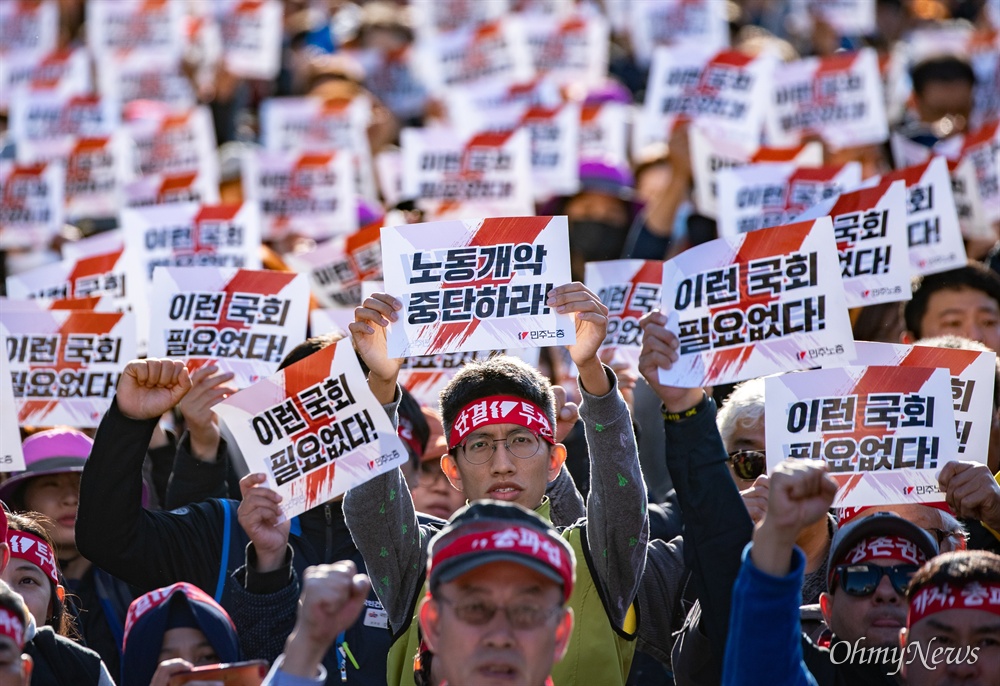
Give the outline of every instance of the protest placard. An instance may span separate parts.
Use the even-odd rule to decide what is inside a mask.
[[[905,180],[907,187],[907,226],[911,267],[914,274],[923,275],[950,270],[965,265],[967,258],[958,221],[947,162],[943,157],[938,156],[923,164],[890,172],[878,178],[866,179],[866,186],[886,181]]]
[[[67,241],[61,248],[61,253],[65,259],[76,259],[118,251],[124,247],[123,231],[118,228],[94,234],[74,241]]]
[[[771,80],[777,59],[768,50],[755,57],[735,51],[718,52],[708,45],[684,45],[657,48],[650,73],[645,98],[634,141],[635,151],[653,142],[667,141],[677,121],[692,120],[709,127],[721,139],[751,151],[758,146],[770,100]]]
[[[945,368],[949,371],[956,430],[958,459],[985,463],[988,455],[994,387],[996,376],[996,353],[988,351],[959,349],[918,345],[905,345],[857,341],[856,346],[857,357],[850,364],[861,366],[873,365],[903,367]]]
[[[579,160],[600,159],[612,164],[627,165],[629,161],[628,154],[628,139],[627,135],[630,119],[630,109],[626,104],[615,102],[583,104],[580,111],[580,127]]]
[[[857,188],[861,183],[861,165],[857,162],[849,162],[841,166],[810,168],[799,168],[793,163],[760,163],[719,170],[717,175],[718,189],[717,205],[719,236],[729,236],[788,223],[808,208],[843,192]]]
[[[661,305],[661,280],[663,276],[663,262],[651,260],[612,260],[600,262],[588,262],[585,267],[585,283],[609,309],[607,334],[601,349],[611,351],[615,359],[628,362],[632,370],[637,372],[639,355],[641,351],[642,337],[639,321],[644,315]]]
[[[555,196],[572,196],[579,190],[579,166],[580,106],[575,103],[568,103],[556,108],[531,107],[521,116],[520,126],[528,131],[531,141],[531,185],[535,201],[543,201]]]
[[[346,234],[356,232],[358,221],[352,158],[349,152],[335,152],[315,153],[254,150],[242,158],[242,181],[244,199],[260,202],[264,238],[275,238],[292,234],[322,240],[338,234]]]
[[[234,385],[244,388],[277,371],[278,364],[291,349],[305,340],[309,300],[306,276],[284,272],[208,267],[163,267],[155,270],[149,300],[151,310],[160,314],[150,323],[149,356],[187,359],[191,370],[212,362],[221,369],[235,373]]]
[[[281,0],[216,0],[213,8],[220,24],[223,54],[226,71],[235,76],[248,79],[275,79],[280,71],[283,16],[283,9]]]
[[[309,314],[310,335],[315,336],[333,334],[345,337],[350,337],[349,324],[354,321],[354,307],[330,307],[326,308],[313,308]]]
[[[14,54],[23,53],[38,55],[48,53],[56,49],[59,36],[59,9],[57,0],[8,0],[0,4],[0,63]]]
[[[823,218],[722,238],[691,248],[663,265],[662,310],[668,317],[668,328],[679,338],[679,359],[669,370],[659,369],[660,384],[687,388],[728,383],[789,370],[843,364],[854,355],[853,336],[842,284],[831,218]]]
[[[261,265],[260,246],[261,238],[259,208],[255,203],[244,203],[240,205],[202,205],[194,203],[173,203],[166,205],[122,209],[121,218],[130,280],[150,282],[156,266],[208,266],[259,269]]]
[[[498,112],[504,115],[504,120],[511,113],[520,113],[531,107],[557,107],[565,101],[558,84],[549,79],[538,77],[524,81],[505,83],[487,83],[449,91],[442,97],[447,106],[449,123],[460,127],[464,130],[494,128],[507,126],[506,122],[499,123],[496,116]]]
[[[766,378],[764,386],[769,409],[765,416],[768,471],[772,470],[784,459],[823,459],[839,488],[832,507],[852,507],[888,504],[942,502],[945,494],[939,490],[937,475],[944,464],[958,458],[949,370],[918,367],[870,366],[815,370]]]
[[[700,213],[711,218],[717,217],[718,172],[723,169],[738,167],[753,163],[769,162],[773,163],[784,162],[792,163],[797,167],[820,167],[823,162],[823,146],[818,140],[786,148],[758,147],[755,151],[733,146],[722,140],[718,140],[701,126],[692,125],[688,130],[694,188],[694,199]]]
[[[282,495],[281,507],[283,518],[291,518],[327,501],[378,475],[395,468],[408,458],[407,449],[397,435],[388,416],[368,387],[350,340],[346,339],[321,350],[215,405],[213,409],[230,430],[250,469],[267,477],[265,485]]]
[[[290,267],[301,273],[308,275],[312,293],[320,304],[330,307],[361,305],[362,297],[360,282],[382,278],[382,260],[379,223],[367,226],[355,234],[336,237],[319,245],[310,252],[287,254],[286,259]]]
[[[383,288],[403,302],[398,321],[387,326],[388,355],[394,357],[486,350],[513,347],[540,347],[575,343],[575,327],[570,316],[557,313],[545,303],[550,289],[571,282],[567,222],[565,217],[486,218],[475,222],[447,221],[382,228],[381,236],[385,282]]]
[[[982,240],[997,239],[996,232],[991,225],[987,217],[980,193],[976,169],[971,158],[964,158],[959,161],[948,160],[948,167],[950,175],[954,202],[961,232],[963,238],[973,240]]]
[[[76,138],[106,136],[113,134],[119,126],[119,114],[114,103],[94,95],[75,95],[52,91],[26,91],[10,103],[10,133],[18,142],[16,153],[19,161],[27,163],[37,160],[46,161],[67,156],[71,150]]]
[[[719,51],[729,45],[729,31],[725,4],[709,0],[644,0],[640,2],[632,2],[627,5],[628,17],[627,28],[637,60],[643,64],[649,64],[657,47],[680,44],[702,46]]]
[[[576,89],[599,85],[603,82],[608,71],[610,36],[610,27],[601,14],[579,14],[571,16],[542,16],[531,14],[520,17],[530,53],[533,69],[538,75],[563,85],[573,85]]]
[[[17,406],[17,417],[20,425],[43,426],[65,425],[86,428],[98,426],[101,417],[110,405],[120,373],[126,362],[136,357],[136,325],[132,313],[112,313],[67,310],[33,311],[5,308],[0,314],[0,322],[5,330],[5,348]]]
[[[124,187],[125,207],[133,208],[176,203],[198,203],[211,205],[220,203],[219,187],[200,172],[182,172],[180,173],[158,173],[142,176],[127,183]]]
[[[974,169],[980,198],[988,222],[1000,221],[1000,122],[996,120],[967,135],[964,141],[961,153],[963,159],[969,159]]]
[[[911,275],[905,226],[906,208],[906,191],[904,181],[885,182],[874,188],[847,192],[813,206],[797,217],[796,222],[828,216],[832,219],[843,283],[848,307],[860,307],[882,302],[894,302],[911,299],[910,281]]]
[[[832,149],[839,149],[880,144],[888,140],[889,134],[882,83],[876,51],[869,47],[854,53],[839,53],[826,57],[813,57],[779,65],[774,74],[773,105],[768,109],[767,136],[770,144],[778,146],[796,145],[805,135],[818,134]]]
[[[214,126],[210,110],[203,105],[191,109],[177,112],[155,111],[142,118],[128,122],[125,127],[137,147],[139,172],[143,175],[162,174],[179,174],[197,172],[218,186],[219,173]]]
[[[111,252],[76,258],[69,258],[6,277],[7,294],[12,298],[29,299],[40,298],[66,300],[96,297],[106,298],[124,310],[132,301],[140,301],[145,298],[136,298],[131,292],[132,283],[127,284],[130,290],[126,291],[126,268],[123,248]],[[145,292],[138,283],[137,286],[143,296]]]
[[[86,8],[86,38],[89,49],[99,59],[138,50],[148,56],[155,54],[169,54],[179,56],[184,50],[184,31],[183,27],[185,8],[181,0],[117,0],[110,2],[99,0],[88,0]]]
[[[440,402],[440,393],[455,375],[469,362],[486,359],[497,354],[502,354],[504,350],[492,350],[441,354],[405,358],[399,374],[399,382],[416,400],[422,406],[437,410]]]
[[[65,165],[56,161],[26,165],[18,165],[8,161],[0,161],[0,248],[20,247],[39,248],[46,245],[62,228],[64,211]]]
[[[16,472],[25,470],[25,466],[17,418],[17,408],[12,385],[12,376],[7,356],[0,354],[0,472]],[[0,324],[0,337],[6,342],[7,336],[5,329]]]
[[[411,5],[412,15],[419,33],[429,39],[435,38],[437,34],[450,32],[463,27],[478,25],[500,18],[509,10],[509,0],[478,0],[472,3],[465,0],[412,0]]]
[[[441,93],[449,89],[489,84],[503,84],[531,79],[534,75],[529,48],[523,25],[511,17],[503,17],[482,23],[466,25],[445,33],[438,33],[432,37],[425,35],[418,36],[416,47],[416,58],[421,66],[420,72],[429,91],[433,93]]]
[[[31,91],[54,91],[64,95],[82,95],[91,92],[91,66],[89,56],[85,50],[80,48],[67,48],[49,53],[17,52],[4,56],[0,61],[0,111],[6,111],[13,94]]]
[[[386,50],[375,47],[349,52],[364,69],[366,86],[398,119],[403,120],[422,117],[427,103],[427,91],[416,69],[415,53],[410,46],[396,50]]]
[[[414,199],[431,217],[438,218],[469,216],[500,216],[533,213],[530,136],[526,130],[477,134],[465,139],[458,137],[449,128],[419,129],[407,128],[400,133],[403,158],[403,199]]]
[[[132,52],[105,57],[102,61],[97,80],[100,94],[120,108],[129,103],[140,100],[160,103],[176,110],[193,108],[198,102],[191,80],[185,73],[181,56],[169,53],[148,53],[139,49]]]
[[[65,205],[66,216],[71,221],[84,218],[115,217],[122,205],[123,185],[131,176],[130,162],[131,144],[120,132],[109,136],[76,139],[66,162]]]
[[[877,29],[876,18],[876,0],[791,0],[789,8],[790,18],[796,26],[808,31],[812,30],[814,17],[819,17],[836,31],[840,36],[851,37],[865,36],[875,33]]]

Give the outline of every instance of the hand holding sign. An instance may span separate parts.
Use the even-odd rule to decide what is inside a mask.
[[[659,311],[653,311],[640,319],[640,326],[643,331],[643,343],[639,361],[639,369],[646,381],[661,400],[668,412],[679,412],[692,408],[699,403],[703,393],[702,388],[681,388],[662,385],[659,381],[658,369],[669,369],[679,358],[678,352],[679,342],[677,336],[666,328],[667,317]]]
[[[608,320],[608,309],[595,294],[580,282],[573,282],[557,287],[549,292],[547,302],[548,306],[555,307],[558,314],[574,314],[576,343],[566,346],[579,371],[581,384],[592,394],[602,396],[611,390],[597,353],[606,336]]]
[[[241,479],[240,484],[242,499],[238,509],[238,521],[251,540],[257,557],[256,572],[264,573],[276,570],[284,562],[285,554],[291,523],[290,519],[279,524],[281,513],[280,503],[282,499],[281,495],[264,485],[266,478],[264,474],[249,474]]]
[[[953,510],[956,517],[978,520],[996,530],[1000,530],[1000,487],[987,465],[980,463],[955,461],[945,465],[938,477],[939,484],[946,494],[946,502]]]
[[[137,420],[143,420],[157,418],[178,404],[191,388],[192,384],[183,360],[147,359],[130,361],[121,376],[116,393],[116,400],[119,410],[128,417]]]
[[[396,380],[404,359],[390,358],[387,353],[387,337],[385,328],[389,322],[398,320],[397,312],[403,305],[392,296],[384,293],[375,293],[364,301],[361,307],[355,309],[355,321],[348,326],[356,349],[370,370],[369,387],[382,404],[391,402],[395,394]]]

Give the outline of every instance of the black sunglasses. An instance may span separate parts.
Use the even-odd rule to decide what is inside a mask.
[[[763,451],[749,450],[740,450],[729,453],[727,461],[732,464],[733,470],[740,479],[752,481],[766,472],[766,453]]]
[[[906,589],[912,576],[917,571],[918,566],[910,564],[905,564],[888,567],[884,567],[871,563],[840,565],[834,569],[833,586],[839,582],[842,589],[850,596],[863,597],[873,594],[880,583],[883,575],[888,576],[894,590],[901,596],[905,595]]]

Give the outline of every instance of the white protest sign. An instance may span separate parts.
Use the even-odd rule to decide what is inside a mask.
[[[75,241],[66,242],[61,249],[62,254],[65,259],[75,259],[118,251],[124,247],[123,234],[122,229],[118,228],[98,233]]]
[[[936,478],[944,464],[958,458],[949,370],[917,367],[868,366],[816,370],[767,378],[764,385],[769,409],[765,416],[768,469],[772,470],[784,459],[823,459],[839,488],[832,507],[851,507],[890,504],[935,502],[944,500]]]
[[[632,0],[628,6],[628,28],[637,60],[643,64],[649,64],[657,47],[678,44],[705,46],[716,51],[729,45],[729,31],[725,4],[712,0]]]
[[[0,322],[6,331],[5,348],[10,366],[19,424],[35,426],[65,425],[84,428],[96,427],[110,405],[120,373],[126,362],[137,357],[136,326],[132,313],[111,313],[69,310],[36,312],[6,309],[0,313]]]
[[[880,144],[888,140],[889,134],[882,82],[875,49],[867,48],[855,53],[839,53],[825,58],[809,58],[779,65],[774,76],[774,105],[768,110],[767,131],[769,144],[779,146],[796,145],[804,135],[817,134],[834,149]]]
[[[450,381],[468,362],[485,359],[497,354],[503,354],[502,350],[442,353],[435,355],[405,358],[399,374],[399,382],[416,400],[423,407],[427,407],[437,410],[440,402],[440,393]]]
[[[529,107],[557,107],[565,101],[558,85],[548,78],[535,78],[526,81],[507,83],[491,83],[458,89],[454,89],[445,94],[444,100],[447,104],[449,124],[464,128],[498,128],[495,113],[521,112]],[[480,124],[474,120],[486,117],[486,123]]]
[[[616,359],[627,361],[633,371],[637,371],[642,341],[642,333],[638,321],[649,312],[659,307],[661,299],[661,281],[663,274],[663,262],[651,260],[613,260],[601,262],[588,262],[585,266],[585,283],[609,309],[607,334],[601,350],[611,350]]]
[[[345,337],[350,337],[349,324],[354,321],[354,307],[337,307],[335,308],[315,308],[310,311],[309,316],[310,335],[314,336],[330,334],[335,334]]]
[[[29,91],[12,100],[10,110],[10,133],[17,141],[17,159],[24,162],[38,160],[45,161],[59,157],[65,157],[71,150],[76,137],[94,137],[112,135],[119,126],[119,114],[114,102],[91,95],[74,95],[51,91]]]
[[[353,156],[354,171],[358,192],[366,198],[377,199],[375,180],[372,172],[371,151],[366,132],[371,118],[371,100],[364,96],[357,96],[349,101],[337,100],[328,101],[310,97],[284,97],[265,100],[260,107],[261,131],[261,142],[267,150],[312,152],[325,151],[350,152]]]
[[[141,303],[145,309],[143,284],[135,284],[141,297],[136,297],[131,291],[133,284],[129,283],[126,291],[126,260],[120,247],[117,251],[83,257],[71,258],[45,265],[7,277],[6,284],[8,295],[13,298],[30,299],[38,298],[64,300],[83,299],[96,297],[107,298],[123,310],[132,302]]]
[[[17,418],[17,408],[13,390],[10,366],[6,355],[0,354],[0,472],[16,472],[25,470],[24,459]],[[4,328],[0,324],[0,338],[7,341],[7,334]]]
[[[408,46],[401,50],[385,50],[374,47],[349,52],[364,69],[366,86],[398,118],[402,120],[422,117],[427,103],[427,92],[416,68],[415,54],[412,47]]]
[[[179,174],[197,172],[218,185],[219,174],[215,132],[211,114],[207,107],[201,106],[189,110],[171,113],[164,111],[158,112],[142,119],[131,121],[126,124],[126,130],[135,142],[138,153],[138,164],[141,175],[162,174]]]
[[[948,163],[956,212],[963,238],[975,240],[982,240],[997,239],[996,233],[987,217],[980,193],[976,170],[972,159],[964,158],[960,161],[956,162],[949,160]]]
[[[560,84],[566,85],[573,84],[577,89],[589,85],[599,85],[606,77],[608,71],[610,36],[610,28],[606,20],[598,14],[581,14],[569,17],[528,15],[521,18],[535,72]]]
[[[876,0],[791,0],[790,11],[792,20],[804,28],[812,26],[814,14],[832,27],[841,36],[853,37],[873,34],[877,32],[876,15]]]
[[[201,172],[183,172],[179,173],[156,173],[140,177],[124,185],[125,207],[133,208],[174,203],[187,203],[218,204],[220,201],[219,186]]]
[[[733,382],[783,371],[846,363],[854,354],[853,338],[838,261],[831,218],[824,218],[746,233],[733,238],[722,238],[691,248],[663,265],[662,311],[668,316],[668,328],[679,338],[679,359],[669,370],[659,369],[660,384],[689,388]]]
[[[557,313],[545,303],[550,289],[571,282],[567,222],[565,217],[529,217],[486,218],[474,223],[448,221],[382,228],[382,242],[385,288],[403,303],[398,320],[387,327],[388,355],[395,357],[516,347],[541,347],[575,343],[575,327],[570,316]]]
[[[0,4],[0,62],[15,54],[28,54],[41,55],[53,51],[57,46],[59,35],[59,8],[57,0],[7,0]]]
[[[46,245],[62,229],[64,212],[65,167],[62,163],[52,162],[27,165],[18,165],[0,162],[0,248],[17,247],[39,248]]]
[[[208,266],[259,269],[261,265],[260,247],[261,241],[259,207],[254,203],[244,203],[240,205],[201,205],[194,203],[174,203],[166,205],[122,209],[121,216],[130,278],[139,281],[151,281],[156,266]]]
[[[720,236],[729,236],[788,223],[809,207],[843,192],[857,188],[861,183],[861,165],[857,162],[849,162],[838,167],[799,168],[794,163],[760,163],[719,170],[717,175],[718,187],[718,230]]]
[[[438,218],[468,216],[475,212],[484,216],[500,216],[533,213],[530,136],[526,130],[477,134],[463,140],[447,129],[419,129],[407,128],[400,133],[403,158],[403,198],[417,199],[425,211]]]
[[[87,0],[85,25],[87,34],[87,44],[94,55],[104,63],[104,58],[113,58],[120,54],[136,50],[146,54],[169,54],[179,56],[184,50],[184,19],[185,7],[181,0],[117,0],[110,2],[103,0]]]
[[[277,371],[278,364],[289,351],[305,339],[308,311],[308,285],[305,276],[284,272],[205,267],[166,267],[155,269],[149,301],[151,311],[158,314],[151,322],[148,356],[188,359],[192,370],[205,364],[216,363],[220,369],[235,373],[234,385],[244,388]]]
[[[627,134],[630,120],[630,109],[626,104],[615,102],[583,104],[580,111],[580,127],[579,160],[596,159],[605,160],[613,164],[627,165],[629,160],[628,155],[628,138]]]
[[[267,475],[266,485],[282,496],[281,506],[283,518],[287,519],[320,505],[356,486],[405,462],[409,455],[383,408],[369,390],[349,337],[327,347],[215,405],[213,410],[229,428],[250,469]]]
[[[861,307],[877,303],[908,300],[911,296],[907,235],[905,230],[906,200],[905,182],[901,181],[885,182],[877,187],[843,193],[835,198],[819,203],[797,217],[796,222],[827,216],[832,218],[843,282],[848,307]]]
[[[173,109],[188,109],[197,105],[197,98],[191,81],[185,73],[181,56],[172,54],[137,52],[106,58],[102,63],[98,75],[98,86],[101,94],[120,108],[128,103],[139,100],[161,103]]]
[[[434,38],[436,34],[450,32],[460,28],[485,23],[501,17],[509,11],[509,0],[476,0],[472,2],[468,0],[413,0],[410,4],[413,18],[419,33],[428,38]]]
[[[962,149],[962,158],[971,160],[974,169],[980,197],[986,217],[991,222],[1000,221],[1000,121],[993,122],[966,136]]]
[[[382,261],[379,224],[366,226],[354,234],[336,237],[319,245],[313,251],[301,253],[290,253],[284,257],[288,264],[299,273],[308,274],[312,293],[321,304],[327,307],[359,306],[362,301],[361,282],[382,278]]]
[[[0,110],[6,110],[12,97],[28,91],[53,91],[65,95],[81,95],[91,92],[91,67],[89,55],[83,48],[58,50],[49,54],[25,53],[21,52],[5,56],[0,61]]]
[[[787,148],[776,148],[760,147],[753,151],[734,146],[722,140],[718,140],[700,126],[691,126],[688,130],[694,188],[694,199],[700,213],[711,218],[717,217],[718,172],[723,169],[743,166],[747,164],[767,162],[787,162],[799,167],[820,167],[823,162],[823,150],[822,143],[815,141]]]
[[[131,144],[123,134],[117,133],[110,136],[76,139],[66,162],[65,207],[66,214],[69,219],[116,216],[122,204],[123,185],[131,175],[130,163]]]
[[[217,0],[214,9],[219,19],[225,68],[230,73],[240,78],[269,80],[277,77],[280,70],[283,17],[283,8],[281,0]]]
[[[658,48],[655,53],[634,145],[638,149],[649,143],[666,141],[678,120],[689,119],[711,128],[718,137],[736,145],[752,150],[759,144],[766,112],[769,107],[773,72],[777,59],[766,51],[755,57],[734,51],[717,52],[708,45],[684,45]]]
[[[874,365],[904,367],[946,368],[950,372],[951,394],[955,416],[958,459],[985,463],[988,456],[993,396],[996,373],[996,356],[994,352],[925,346],[919,344],[915,346],[856,341],[857,358],[850,363],[859,366]]]
[[[242,181],[244,199],[260,202],[265,238],[275,238],[291,234],[322,240],[338,234],[354,233],[358,226],[352,158],[349,152],[302,153],[256,150],[243,157]]]
[[[914,274],[923,275],[945,271],[964,266],[967,260],[958,220],[947,163],[944,157],[935,157],[927,163],[894,171],[882,176],[881,181],[903,179],[907,186],[907,226],[911,266]],[[866,185],[873,185],[880,180],[874,178],[865,181]]]
[[[502,84],[531,79],[534,73],[524,27],[512,18],[501,18],[485,23],[461,27],[447,33],[419,37],[416,46],[416,56],[421,66],[420,71],[430,92],[440,93],[450,89],[493,83]]]
[[[569,103],[554,109],[536,107],[531,108],[522,116],[520,125],[529,132],[531,139],[531,184],[536,202],[556,196],[572,196],[579,190],[579,165],[580,105]]]

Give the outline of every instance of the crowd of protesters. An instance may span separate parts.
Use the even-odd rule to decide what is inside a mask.
[[[282,520],[279,495],[248,469],[210,408],[235,390],[232,375],[211,364],[190,372],[181,359],[137,359],[124,366],[110,407],[95,431],[68,427],[21,427],[25,469],[0,481],[0,684],[132,686],[223,683],[217,672],[191,673],[194,668],[252,661],[239,684],[487,685],[878,684],[995,686],[1000,680],[1000,363],[995,373],[988,451],[949,462],[937,476],[944,502],[832,510],[837,485],[822,462],[789,459],[767,473],[763,379],[705,389],[664,386],[657,371],[677,363],[679,342],[664,312],[645,315],[638,374],[600,354],[608,329],[608,307],[583,282],[587,262],[625,258],[666,260],[717,236],[716,221],[699,213],[691,195],[695,169],[683,124],[660,143],[634,152],[630,162],[581,159],[577,193],[548,199],[537,211],[568,217],[573,281],[550,290],[546,304],[574,317],[575,344],[544,349],[537,368],[504,354],[468,363],[446,384],[437,406],[422,405],[398,382],[402,361],[388,356],[386,328],[403,306],[395,294],[377,292],[358,302],[347,332],[376,397],[408,446],[408,462],[290,520]],[[198,49],[185,56],[185,72],[200,103],[210,107],[218,146],[221,200],[240,202],[239,155],[257,145],[259,107],[267,98],[295,94],[336,101],[367,95],[371,153],[396,150],[402,126],[432,126],[447,108],[410,73],[416,96],[404,99],[364,69],[367,53],[399,54],[413,44],[426,3],[284,0],[280,75],[272,81],[238,78],[220,67],[206,76]],[[866,36],[840,35],[816,7],[797,23],[786,0],[707,0],[724,6],[732,47],[753,54],[771,47],[788,59],[872,47],[885,59],[905,53],[914,30],[962,26],[989,36],[1000,64],[1000,4],[989,0],[873,0],[877,29]],[[855,339],[1000,352],[1000,223],[991,223],[966,242],[968,265],[913,279],[911,300],[851,310]],[[909,93],[888,109],[890,130],[926,148],[975,132],[972,125],[1000,118],[1000,111],[974,113],[978,77],[965,54],[951,50],[886,73],[886,93]],[[579,101],[641,104],[649,67],[634,53],[628,7],[648,0],[581,0],[564,4],[626,21],[612,32],[606,79],[560,94]],[[45,245],[3,245],[4,277],[56,260],[66,244],[116,228],[113,218],[82,218]],[[98,0],[57,0],[60,50],[84,46],[88,13]],[[827,163],[860,161],[867,177],[903,167],[885,145],[824,150]],[[371,198],[359,203],[359,223],[426,221],[416,197],[377,207]],[[260,246],[266,267],[289,272],[285,257],[315,247],[311,238],[292,233],[269,238]],[[281,370],[337,342],[344,335],[314,330],[282,359]],[[472,405],[501,397],[515,397],[531,416],[474,419]],[[12,163],[19,141],[0,136],[0,164]],[[510,0],[509,11],[557,3]],[[207,0],[181,2],[194,18]],[[483,1],[441,2],[458,12]]]

